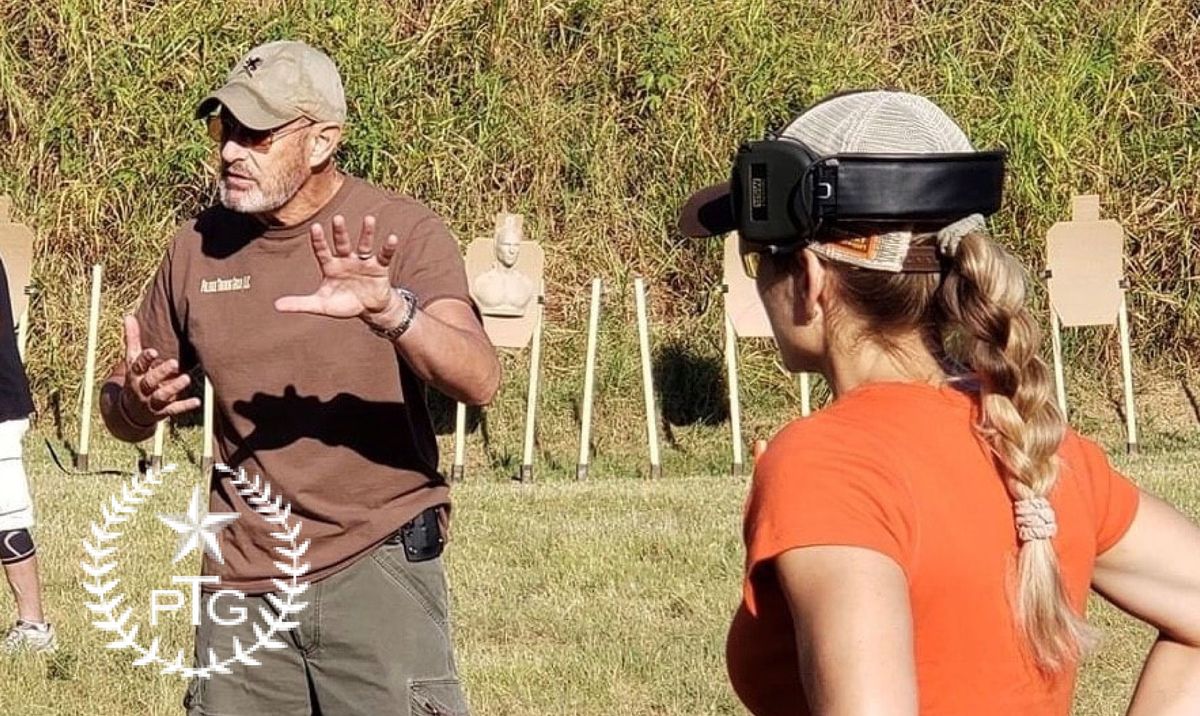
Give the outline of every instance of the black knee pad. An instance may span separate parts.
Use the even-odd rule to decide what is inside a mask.
[[[0,532],[0,565],[10,565],[23,561],[35,555],[35,546],[31,535],[27,528]]]

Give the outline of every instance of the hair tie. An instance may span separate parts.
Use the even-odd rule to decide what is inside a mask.
[[[1019,539],[1022,543],[1037,540],[1048,540],[1053,538],[1057,532],[1056,514],[1050,502],[1044,496],[1017,500],[1014,503],[1015,520]]]
[[[946,257],[953,257],[957,252],[963,237],[971,232],[986,229],[986,223],[984,218],[981,214],[976,213],[967,216],[943,228],[937,232],[937,243],[939,252]]]

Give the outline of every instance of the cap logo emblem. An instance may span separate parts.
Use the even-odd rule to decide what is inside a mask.
[[[262,59],[259,57],[253,57],[246,60],[244,64],[244,67],[248,74],[252,76],[262,63]]]

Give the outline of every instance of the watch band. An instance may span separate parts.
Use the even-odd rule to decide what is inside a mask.
[[[404,288],[392,287],[393,292],[405,302],[407,308],[405,314],[398,325],[390,329],[381,329],[372,324],[367,324],[373,333],[390,341],[394,341],[404,334],[410,327],[416,315],[418,300],[414,293]]]

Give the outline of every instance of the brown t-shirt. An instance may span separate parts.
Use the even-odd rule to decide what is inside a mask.
[[[378,244],[394,232],[401,241],[391,265],[393,284],[414,291],[423,307],[442,298],[470,302],[461,250],[438,216],[415,200],[388,193],[348,175],[339,191],[317,214],[293,228],[267,227],[255,218],[214,206],[178,231],[138,312],[143,346],[180,360],[183,371],[200,364],[213,384],[215,399],[215,452],[218,461],[263,477],[291,506],[291,514],[303,521],[299,541],[312,540],[305,558],[313,568],[306,578],[314,582],[348,566],[424,509],[449,502],[448,486],[438,471],[438,453],[423,384],[386,339],[375,336],[361,320],[276,312],[273,303],[280,296],[309,294],[318,288],[321,274],[307,233],[311,223],[320,222],[331,242],[333,215],[342,214],[355,242],[364,215],[376,216]],[[220,587],[258,593],[274,589],[270,579],[283,577],[275,566],[278,529],[253,511],[221,472],[213,472],[209,510],[242,514],[218,535],[224,564],[205,556],[204,573],[221,577]]]

